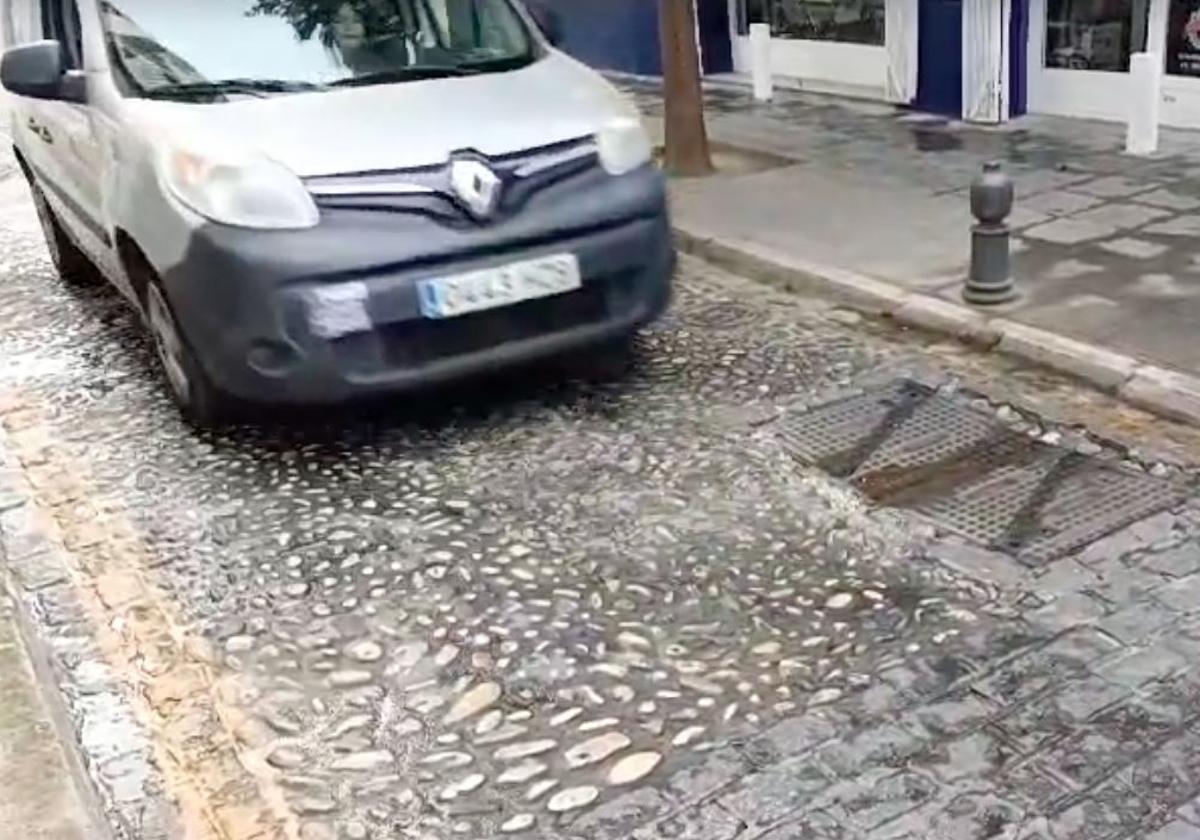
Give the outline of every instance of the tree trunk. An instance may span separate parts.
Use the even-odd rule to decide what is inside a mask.
[[[681,176],[701,176],[713,172],[703,113],[703,103],[695,28],[693,0],[659,0],[665,108],[665,168],[671,174]]]

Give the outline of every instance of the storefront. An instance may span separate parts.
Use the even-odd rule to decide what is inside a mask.
[[[1131,53],[1149,50],[1163,57],[1161,121],[1167,125],[1200,128],[1200,0],[1031,0],[1030,19],[1040,25],[1031,26],[1029,46],[1029,101],[1030,111],[1114,120],[1125,119],[1131,90],[1128,70]]]
[[[796,80],[807,89],[872,98],[975,121],[996,122],[1008,116],[1009,61],[1005,36],[1011,0],[694,0],[701,60],[704,73],[749,72],[749,23],[769,21],[772,33],[771,59],[775,75]],[[660,73],[657,12],[659,0],[539,0],[558,11],[562,24],[564,49],[596,67],[650,75]]]
[[[1030,0],[1031,21],[1029,49],[1029,107],[1035,112],[1104,119],[1121,118],[1130,93],[1128,72],[1131,53],[1146,49],[1149,29],[1149,0]]]
[[[750,65],[749,23],[766,22],[771,26],[771,61],[774,74],[798,81],[804,88],[884,100],[973,121],[994,122],[1007,118],[1010,110],[1010,24],[1012,20],[1011,0],[730,0],[734,64],[739,72],[747,72]]]
[[[1132,93],[1128,69],[1132,53],[1148,49],[1162,56],[1164,70],[1161,121],[1168,125],[1200,128],[1200,0],[696,0],[698,36],[705,73],[735,71],[748,75],[750,66],[749,24],[762,21],[771,25],[771,66],[776,75],[794,80],[807,89],[871,98],[977,122],[994,123],[1028,112],[1124,121]],[[658,74],[657,0],[547,0],[562,13],[568,50],[599,67],[649,74]]]
[[[895,40],[902,36],[895,26],[886,25],[886,0],[732,0],[730,14],[734,27],[732,32],[734,65],[737,71],[745,73],[750,67],[749,26],[750,22],[767,22],[771,25],[772,41],[771,57],[773,72],[777,75],[797,80],[814,89],[888,99],[889,61],[887,43],[889,34]]]

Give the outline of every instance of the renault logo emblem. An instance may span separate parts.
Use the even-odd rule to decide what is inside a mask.
[[[451,187],[454,193],[470,213],[477,219],[485,219],[493,214],[498,204],[501,192],[502,182],[499,176],[483,163],[475,160],[456,160],[451,163],[450,172]]]

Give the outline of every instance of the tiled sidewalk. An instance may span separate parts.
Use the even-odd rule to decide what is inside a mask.
[[[725,87],[708,90],[708,127],[715,143],[779,155],[779,165],[751,173],[727,173],[672,185],[676,225],[697,237],[756,246],[815,265],[849,272],[957,303],[969,256],[968,184],[986,160],[1001,159],[1016,183],[1017,206],[1010,220],[1014,229],[1014,274],[1024,295],[1019,302],[988,313],[1185,373],[1200,373],[1200,343],[1195,340],[1200,310],[1200,134],[1164,130],[1161,153],[1149,159],[1123,155],[1123,126],[1031,116],[998,128],[960,125],[878,104],[781,91],[772,105],[756,105],[745,91]],[[661,105],[655,85],[626,81],[655,129]]]

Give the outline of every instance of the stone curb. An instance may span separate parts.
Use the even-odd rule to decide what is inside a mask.
[[[711,238],[694,234],[676,226],[674,230],[677,247],[681,250],[748,277],[790,291],[831,296],[859,311],[874,315],[890,315],[912,297],[912,293],[891,284],[846,271],[818,265],[752,242]]]
[[[1133,358],[1112,352],[1100,347],[1061,336],[1052,332],[997,318],[993,323],[997,325],[1001,336],[998,348],[1000,352],[1066,373],[1091,383],[1108,392],[1114,392],[1133,376],[1139,363]]]
[[[149,801],[150,791],[166,790],[154,766],[132,754],[94,755],[82,742],[84,725],[105,733],[106,737],[114,737],[117,718],[130,725],[121,731],[143,733],[132,712],[125,704],[122,686],[109,676],[92,675],[86,689],[78,685],[64,664],[64,655],[86,660],[89,654],[68,629],[58,638],[43,637],[34,613],[38,594],[49,588],[66,585],[67,573],[58,545],[27,515],[33,504],[19,477],[6,430],[0,424],[0,596],[11,598],[18,633],[36,675],[36,693],[46,710],[68,766],[69,783],[77,795],[88,826],[88,838],[111,840],[126,836],[158,840],[178,835],[169,800]],[[106,781],[103,774],[111,761],[124,761],[134,777],[143,779],[141,797],[118,796],[112,786],[122,780]],[[90,717],[78,710],[86,704],[108,699],[114,702]],[[161,834],[151,829],[156,824],[168,827]],[[76,608],[73,600],[66,608]]]
[[[1200,417],[1200,378],[1155,366],[1147,365],[1138,368],[1132,377],[1119,387],[1118,396],[1132,404],[1175,419],[1197,424]]]
[[[1163,417],[1200,426],[1200,378],[1149,364],[1105,348],[1000,317],[990,317],[979,310],[839,268],[819,265],[748,240],[711,236],[674,225],[677,249],[754,280],[786,290],[829,298],[865,314],[889,319],[901,325],[949,335],[978,349],[994,351],[1080,379],[1128,403]]]

